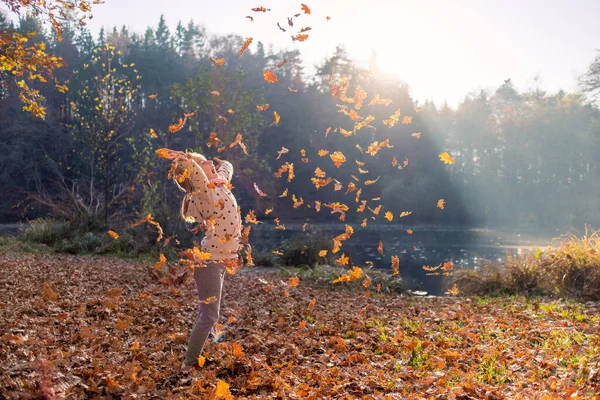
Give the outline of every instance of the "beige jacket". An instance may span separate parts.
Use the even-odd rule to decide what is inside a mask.
[[[236,259],[239,246],[241,230],[241,221],[236,200],[230,190],[224,184],[218,184],[213,188],[203,170],[192,160],[179,160],[180,165],[190,172],[190,180],[193,186],[193,192],[187,195],[184,201],[189,200],[188,209],[188,215],[198,223],[203,223],[206,228],[206,233],[201,243],[202,251],[212,253],[212,260]],[[217,172],[218,177],[230,182],[233,174],[233,167],[230,162],[222,161]]]

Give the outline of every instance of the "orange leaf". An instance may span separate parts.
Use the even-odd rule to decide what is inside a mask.
[[[157,94],[151,94],[147,96],[149,97],[148,98],[152,99],[156,99],[157,98]]]
[[[279,160],[282,155],[287,153],[290,151],[286,148],[284,147],[283,146],[281,150],[277,152],[278,154],[278,158],[277,156],[276,160]]]
[[[297,277],[290,277],[287,282],[288,284],[289,285],[293,287],[297,287],[299,282],[299,278]]]
[[[342,152],[337,151],[331,154],[330,153],[330,157],[336,167],[339,168],[342,164],[342,163],[346,162],[346,159]]]
[[[209,304],[215,303],[217,301],[217,297],[216,296],[212,296],[203,300],[199,300],[199,303],[208,305]]]
[[[338,259],[336,260],[336,264],[339,265],[348,265],[349,261],[349,256],[348,258],[345,254],[341,254],[343,255]]]
[[[393,273],[393,275],[397,275],[399,272],[399,257],[397,256],[392,256],[391,258],[392,266],[391,266]]]
[[[454,164],[455,162],[455,160],[446,152],[442,152],[444,153],[440,153],[439,157],[441,161],[442,161],[446,164]]]
[[[321,257],[325,257],[327,255],[328,251],[329,250],[320,250],[318,254],[320,258]]]
[[[455,283],[454,285],[453,283],[453,287],[447,292],[453,296],[457,296],[459,293],[459,291]]]
[[[379,253],[383,255],[384,254],[383,245],[382,241],[379,241],[379,244],[377,249]]]
[[[311,14],[311,10],[307,5],[303,4],[301,4],[301,8],[303,12],[304,11],[305,14]]]
[[[439,199],[437,203],[437,207],[443,210],[445,205],[445,203],[444,199]]]
[[[278,125],[280,121],[280,115],[276,112],[273,113],[275,120],[275,125]]]
[[[405,116],[403,119],[402,123],[405,124],[410,124],[412,120],[412,117],[408,116]]]
[[[410,235],[414,234],[412,233],[414,232],[410,229],[407,229],[406,232]]]
[[[385,217],[387,220],[391,222],[393,220],[393,216],[394,217],[392,212],[388,211],[385,213]]]
[[[248,39],[247,37],[238,55],[238,58],[240,58],[251,43],[253,39],[250,36]]]
[[[255,181],[254,184],[254,188],[258,194],[262,197],[267,197],[268,195],[261,190],[256,183]]]
[[[216,59],[212,57],[210,57],[210,59],[214,64],[218,66],[222,66],[224,63],[224,58]]]
[[[420,133],[416,132],[418,133],[414,133],[410,136],[412,136],[418,139],[421,137],[421,133]]]
[[[221,380],[220,379],[217,383],[215,388],[211,396],[211,399],[215,399],[232,400],[234,399],[233,395],[230,393],[229,388],[230,385],[225,382]]]
[[[257,105],[256,107],[258,111],[264,111],[268,109],[270,105],[267,103],[263,105]]]
[[[278,83],[278,79],[274,72],[269,70],[264,70],[263,73],[263,77],[266,82],[276,84],[274,83]]]

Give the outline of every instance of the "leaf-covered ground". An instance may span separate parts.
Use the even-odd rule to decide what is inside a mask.
[[[195,288],[189,283],[176,288],[159,284],[149,273],[151,266],[117,259],[58,255],[4,255],[0,257],[0,398],[70,398],[213,398],[217,382],[226,382],[234,398],[322,399],[327,398],[431,398],[435,399],[516,398],[591,398],[600,392],[600,321],[597,304],[578,305],[569,303],[512,299],[419,298],[373,294],[369,299],[362,292],[314,287],[302,280],[297,287],[284,285],[278,275],[250,268],[227,277],[222,312],[223,341],[206,346],[204,367],[186,376],[178,373],[195,313]]]

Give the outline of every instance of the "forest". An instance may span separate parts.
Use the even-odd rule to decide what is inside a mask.
[[[143,33],[116,27],[93,36],[89,30],[66,26],[61,41],[35,18],[22,18],[14,23],[2,16],[0,29],[13,28],[20,33],[39,32],[31,41],[40,42],[66,64],[55,72],[57,80],[68,83],[68,90],[60,91],[49,85],[33,83],[45,100],[44,119],[23,111],[19,95],[2,84],[0,95],[0,222],[10,222],[48,216],[80,221],[89,225],[114,228],[148,214],[164,220],[177,208],[181,198],[167,181],[168,164],[153,154],[158,147],[187,149],[230,160],[239,172],[233,182],[243,214],[254,208],[261,216],[267,208],[276,210],[263,221],[277,217],[283,222],[301,222],[314,217],[314,209],[292,207],[292,193],[306,201],[344,202],[354,195],[345,191],[353,176],[388,183],[363,187],[363,198],[382,198],[393,214],[411,210],[410,224],[523,230],[558,233],[600,222],[600,169],[598,155],[600,113],[592,98],[600,58],[592,64],[579,93],[548,93],[535,86],[520,93],[508,77],[495,90],[467,94],[457,107],[413,100],[406,82],[379,72],[375,53],[367,69],[357,67],[342,45],[320,65],[305,66],[300,50],[275,50],[260,41],[256,51],[247,50],[242,58],[237,57],[245,38],[233,35],[212,35],[195,22],[179,23],[172,31],[163,17]],[[347,78],[351,93],[358,84],[368,95],[363,108],[376,119],[372,127],[360,130],[353,141],[346,140],[349,113],[330,93],[330,81]],[[341,151],[349,160],[338,169],[322,161],[317,165],[345,189],[333,191],[333,185],[318,189],[311,182],[320,150]],[[355,163],[372,142],[388,140],[391,146],[368,158],[362,168]],[[275,174],[284,160],[294,164],[298,179],[260,179]],[[402,121],[389,128],[378,122],[389,118],[399,109]],[[264,70],[275,71],[279,84],[264,84]],[[440,152],[448,152],[457,162],[448,166],[437,159]],[[168,129],[186,114],[184,128],[175,134]],[[109,103],[101,104],[102,90],[116,90]],[[229,146],[241,132],[248,155],[238,146]],[[328,213],[320,215],[320,221],[337,221],[337,215]],[[438,199],[445,199],[445,210],[435,207]],[[268,197],[261,196],[254,188],[255,181]],[[349,214],[348,221],[361,221],[360,215]],[[376,95],[385,102],[367,105]],[[211,144],[211,132],[222,144]],[[257,107],[269,103],[269,108],[261,112]],[[279,198],[286,189],[291,196]],[[276,124],[273,111],[281,118]],[[278,154],[284,146],[288,153]]]

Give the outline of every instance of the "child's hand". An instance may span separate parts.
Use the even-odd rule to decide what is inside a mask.
[[[217,170],[218,170],[218,169],[221,165],[223,161],[223,160],[220,159],[216,157],[213,157],[213,159],[216,164],[215,166]]]

